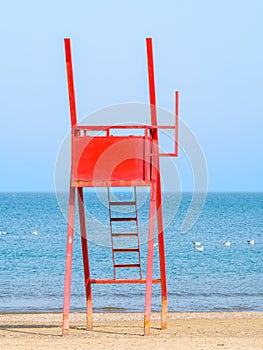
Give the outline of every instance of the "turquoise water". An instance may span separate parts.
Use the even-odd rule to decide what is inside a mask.
[[[167,263],[167,273],[170,311],[263,311],[262,297],[263,289],[263,193],[214,193],[208,194],[205,206],[198,220],[192,229],[183,235],[180,229],[191,199],[191,194],[183,194],[180,202],[176,194],[167,193],[164,202],[164,214],[169,225],[166,229],[165,236]],[[0,231],[8,231],[6,235],[0,235],[0,312],[9,311],[61,311],[63,306],[63,293],[65,258],[66,222],[59,208],[55,194],[49,193],[1,193],[0,198]],[[112,278],[111,248],[107,247],[109,242],[108,219],[108,210],[103,204],[105,194],[99,194],[99,200],[95,193],[85,193],[88,200],[87,208],[91,218],[89,229],[91,239],[89,243],[92,278]],[[93,285],[94,310],[112,309],[116,311],[143,311],[145,285]],[[71,310],[84,311],[85,305],[82,261],[80,243],[80,237],[77,232],[75,237],[71,302]],[[139,210],[139,221],[142,234],[142,260],[144,264],[147,248],[144,242],[148,212],[148,205],[144,198]],[[159,310],[160,306],[159,286],[153,286],[153,310]],[[192,241],[201,241],[204,247],[204,252],[193,250]],[[222,241],[231,241],[231,245],[227,247],[223,246]],[[255,245],[246,244],[249,239],[255,239]],[[158,265],[155,261],[155,275],[158,276]],[[38,230],[38,234],[33,236],[30,232]],[[117,194],[125,197],[127,194]]]

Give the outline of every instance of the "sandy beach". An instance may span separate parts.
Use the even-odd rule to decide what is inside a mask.
[[[250,312],[230,313],[219,312],[221,313],[169,313],[169,326],[167,330],[160,330],[160,323],[159,314],[152,313],[152,334],[148,337],[143,336],[143,313],[94,313],[94,331],[86,331],[84,327],[85,323],[85,315],[81,313],[72,313],[70,320],[71,331],[69,336],[65,337],[61,336],[61,323],[62,315],[58,313],[34,313],[30,314],[6,313],[0,314],[0,350],[21,349],[25,350],[34,349],[108,349],[177,349],[184,350],[196,349],[200,350],[225,349],[237,350],[263,349],[263,313]]]

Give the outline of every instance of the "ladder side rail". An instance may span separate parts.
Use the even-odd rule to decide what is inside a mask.
[[[134,196],[135,206],[136,222],[136,231],[138,235],[137,237],[138,247],[138,258],[140,266],[140,279],[142,279],[142,266],[141,262],[140,245],[139,229],[138,224],[138,214],[137,201],[137,197],[136,188],[134,185]]]
[[[116,280],[116,265],[115,261],[114,246],[113,231],[112,222],[111,217],[112,219],[111,210],[111,206],[110,204],[111,200],[110,189],[111,188],[107,187],[108,195],[109,212],[110,224],[110,229],[112,249],[112,254],[113,268],[114,276],[114,280]]]

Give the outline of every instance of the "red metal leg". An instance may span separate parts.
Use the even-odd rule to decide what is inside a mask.
[[[167,328],[167,293],[166,270],[164,241],[163,219],[162,206],[161,180],[160,177],[160,162],[159,157],[155,157],[153,165],[157,172],[152,177],[157,179],[156,197],[156,205],[158,225],[158,238],[159,248],[160,270],[161,281],[162,297],[162,305],[161,328],[163,329]],[[156,94],[155,91],[154,67],[153,56],[152,39],[147,37],[146,41],[147,47],[148,70],[149,86],[150,107],[151,117],[151,121],[153,126],[157,126]],[[158,138],[158,131],[153,132],[154,147],[157,149],[154,149],[154,153],[159,153]],[[176,100],[176,114],[178,117],[178,94]],[[178,119],[177,122],[178,125]]]
[[[83,188],[79,186],[78,191],[78,203],[80,223],[81,240],[82,248],[83,262],[86,293],[86,329],[90,330],[93,328],[92,323],[92,297],[91,284],[90,273],[88,253],[88,244],[87,240],[86,229],[85,214],[84,207]]]
[[[157,175],[157,193],[156,208],[157,212],[158,232],[158,244],[159,250],[160,270],[161,284],[162,300],[161,323],[161,328],[166,330],[167,326],[167,317],[168,305],[167,292],[166,269],[164,239],[163,221],[162,206],[161,188],[160,179],[160,175]]]
[[[66,269],[65,273],[64,296],[64,304],[63,313],[62,334],[66,336],[69,332],[69,324],[70,302],[71,279],[72,277],[72,253],[73,249],[74,227],[74,220],[75,198],[75,187],[70,187],[69,201],[68,218],[67,244],[66,245]]]
[[[66,64],[68,87],[69,102],[70,108],[71,122],[72,128],[77,122],[76,106],[75,95],[74,85],[73,70],[72,63],[71,48],[70,39],[65,37],[64,42],[65,46]]]
[[[147,263],[146,286],[145,306],[144,321],[144,335],[150,335],[150,315],[151,311],[152,293],[152,286],[153,268],[154,246],[154,232],[155,220],[156,198],[156,185],[157,184],[153,183],[151,188],[150,199],[150,209],[148,235],[148,252]]]

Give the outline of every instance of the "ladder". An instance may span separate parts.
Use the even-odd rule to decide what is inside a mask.
[[[124,201],[112,199],[112,194],[108,186],[108,202],[110,226],[111,241],[112,247],[112,256],[113,264],[114,280],[117,280],[117,270],[127,268],[137,269],[139,271],[140,279],[142,279],[142,271],[140,249],[140,242],[138,226],[138,215],[137,204],[136,187],[133,186],[132,200],[124,200]],[[127,233],[127,227],[120,232],[120,225],[129,222],[131,224]],[[133,243],[131,248],[128,240],[132,237]],[[128,217],[126,211],[121,211],[122,207],[128,209]],[[125,254],[129,256],[129,260],[133,260],[132,262],[125,259]]]

